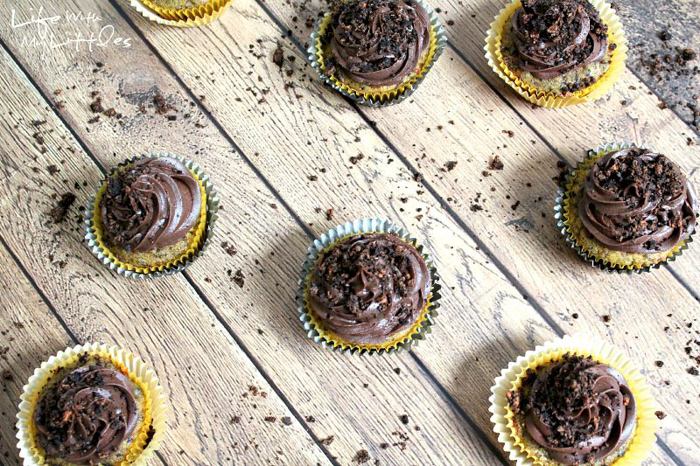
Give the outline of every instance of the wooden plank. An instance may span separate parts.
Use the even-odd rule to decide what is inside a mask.
[[[269,60],[278,40],[273,33],[263,35],[264,25],[245,26],[249,18],[258,19],[260,15],[248,12],[245,7],[236,6],[237,18],[222,21],[196,34],[197,51],[182,47],[184,33],[173,31],[151,33],[150,27],[144,26],[143,31],[188,85],[192,86],[195,93],[206,95],[205,103],[228,130],[237,136],[243,146],[261,154],[255,161],[263,172],[291,203],[300,215],[310,223],[327,225],[333,223],[322,219],[326,207],[333,207],[345,218],[351,218],[369,210],[387,211],[422,231],[430,231],[430,224],[418,226],[410,219],[418,213],[396,201],[404,196],[398,191],[403,190],[412,201],[427,196],[416,194],[416,186],[411,180],[412,174],[389,161],[392,155],[381,142],[343,102],[328,95],[322,95],[332,106],[319,106],[302,98],[298,104],[285,90],[285,79],[277,77]],[[215,85],[195,79],[198,73],[217,76],[217,80],[235,82],[234,74],[251,66],[242,62],[233,70],[220,64],[224,63],[224,56],[237,54],[218,50],[225,36],[227,45],[236,50],[245,50],[245,45],[254,43],[243,34],[248,29],[255,29],[262,42],[253,46],[255,55],[267,57],[252,73],[254,82],[258,75],[263,78],[261,86],[270,90],[265,97],[270,108],[281,109],[278,116],[266,117],[257,114],[269,111],[251,94],[232,99],[217,94]],[[257,132],[274,135],[273,141],[257,141],[254,134],[248,134],[236,115],[253,115]],[[427,217],[440,216],[438,207],[434,201],[423,199],[416,202],[422,213],[429,212]],[[295,92],[305,97],[322,94],[312,79],[311,84],[304,83]],[[366,157],[356,166],[348,162],[349,157],[354,157],[361,151]],[[417,111],[416,119],[445,110],[438,108],[433,112]],[[488,418],[479,414],[477,421],[487,428]],[[290,179],[303,180],[315,175],[318,180],[290,183]],[[447,382],[453,375],[446,372],[438,376]],[[295,49],[285,48],[285,56],[296,54]],[[452,337],[448,347],[456,347],[458,338]],[[433,90],[431,95],[445,94],[445,89]],[[407,127],[424,128],[411,120]],[[468,75],[469,71],[460,69],[456,76]],[[341,181],[323,173],[340,174]],[[295,105],[293,117],[286,105]],[[481,173],[489,159],[482,164],[476,173]],[[207,36],[209,47],[202,47],[206,41],[200,36]],[[284,161],[270,154],[284,154]],[[292,11],[285,11],[284,17],[292,17]],[[479,108],[478,103],[470,102],[471,108]],[[307,199],[319,199],[311,205]],[[423,354],[426,348],[419,348],[418,353]],[[442,347],[441,355],[450,349]],[[144,24],[134,15],[137,24]],[[450,320],[458,324],[460,318]],[[241,44],[233,42],[235,36]],[[497,117],[505,118],[501,111]],[[190,58],[197,55],[197,62]],[[431,233],[430,238],[439,237]],[[492,374],[498,370],[490,368]]]
[[[15,425],[17,410],[24,385],[40,362],[75,343],[62,327],[13,260],[8,250],[0,243],[0,285],[4,291],[1,298],[2,311],[0,315],[0,383],[2,390],[0,397],[0,463],[7,465],[19,465]]]
[[[224,200],[224,215],[219,225],[219,234],[239,251],[231,258],[218,243],[190,270],[198,285],[210,297],[213,289],[219,289],[214,304],[302,415],[315,417],[316,421],[307,425],[321,438],[335,437],[328,448],[343,463],[349,463],[360,449],[369,449],[372,457],[388,463],[432,461],[437,464],[456,462],[468,457],[485,464],[497,461],[430,382],[422,377],[420,367],[409,357],[394,360],[345,358],[313,346],[305,337],[293,311],[293,294],[300,261],[309,240],[290,216],[283,212],[276,200],[211,125],[206,125],[200,113],[190,108],[188,98],[177,90],[177,83],[142,44],[137,44],[126,53],[93,53],[92,60],[103,62],[104,71],[90,74],[93,67],[81,55],[54,53],[52,66],[61,71],[60,77],[40,73],[42,66],[38,55],[25,49],[21,55],[24,65],[41,77],[40,87],[49,95],[57,87],[62,88],[62,114],[102,162],[111,164],[133,153],[163,149],[163,139],[168,138],[168,149],[181,154],[192,153],[205,168],[210,168]],[[106,105],[115,105],[124,116],[122,124],[104,119],[91,126],[84,123],[91,118],[88,94],[98,88]],[[174,108],[175,122],[162,115],[154,115],[150,104],[157,89]],[[246,278],[242,289],[231,283],[227,271],[241,268]],[[117,25],[120,31],[127,31],[122,19],[107,10],[99,10],[105,20]],[[17,47],[16,36],[6,30],[2,37],[12,47]],[[420,429],[402,424],[399,417],[406,413]],[[148,108],[145,116],[138,110],[141,103]],[[189,136],[175,139],[169,136],[179,133]],[[390,445],[388,449],[379,448],[384,441]],[[182,115],[191,110],[189,119]],[[81,8],[92,9],[81,2]],[[342,409],[336,400],[343,400]]]
[[[668,155],[680,164],[695,186],[700,186],[700,151],[697,134],[681,122],[635,75],[626,70],[610,94],[597,102],[558,111],[548,111],[534,107],[523,101],[508,90],[502,91],[518,112],[541,134],[545,134],[548,141],[570,165],[575,165],[592,146],[610,141],[632,141],[643,142]],[[686,371],[693,365],[685,351],[685,342],[697,335],[687,326],[693,322],[698,306],[697,300],[700,295],[697,248],[691,248],[682,259],[673,264],[672,275],[678,277],[691,294],[684,302],[672,305],[668,312],[658,311],[667,307],[664,301],[644,306],[642,317],[646,321],[657,322],[652,333],[640,326],[637,335],[642,335],[646,343],[651,335],[658,335],[667,344],[647,351],[647,366],[653,370],[649,374],[666,395],[668,383],[678,396],[682,414],[689,407],[693,413],[691,417],[681,416],[683,421],[698,415],[691,406],[698,395],[694,378]],[[468,7],[466,12],[459,1],[439,1],[433,3],[441,7],[446,23],[450,17],[455,23],[448,27],[452,42],[492,82],[496,79],[481,56],[478,45],[484,40],[477,31],[485,31],[492,18],[501,7],[500,2],[491,2],[478,8]],[[667,86],[664,90],[654,89],[662,96],[674,95],[676,99],[687,99],[687,78],[669,73],[661,73]],[[650,37],[640,49],[641,38],[635,34],[635,23],[629,24],[625,22],[632,48],[628,65],[640,73],[639,57],[654,44]],[[684,290],[675,287],[665,291],[663,283],[653,282],[652,286],[675,297]],[[673,6],[667,4],[661,8],[688,9],[684,2],[675,2]],[[629,296],[635,296],[634,292],[623,285],[617,288]],[[696,17],[680,14],[684,21],[697,21]],[[691,75],[691,87],[698,85],[697,74]],[[661,360],[666,364],[661,368],[656,367],[653,362]],[[623,21],[626,11],[633,14],[626,4],[622,9]],[[672,31],[678,31],[680,24],[671,25]],[[683,422],[684,430],[691,432],[689,425]],[[673,105],[675,99],[669,99],[667,105]],[[653,9],[653,5],[639,6]],[[610,311],[598,313],[607,316]],[[599,328],[603,328],[604,322],[599,322]],[[500,90],[504,85],[497,83]],[[690,115],[681,111],[681,115]]]
[[[494,254],[525,286],[529,295],[536,298],[562,328],[610,335],[616,343],[626,346],[652,371],[650,376],[664,392],[662,403],[666,409],[677,414],[678,421],[664,421],[664,438],[678,440],[678,436],[695,435],[686,415],[688,409],[698,409],[688,401],[698,395],[694,377],[686,371],[693,363],[680,344],[696,334],[685,326],[695,320],[695,310],[700,308],[694,297],[667,272],[655,273],[651,286],[636,278],[583,276],[586,266],[572,259],[581,270],[570,270],[568,263],[562,263],[562,251],[570,258],[549,218],[541,221],[541,214],[548,215],[554,192],[550,179],[557,174],[557,159],[519,119],[514,117],[489,90],[452,51],[448,51],[412,100],[417,108],[410,112],[404,107],[364,111],[423,175],[435,186],[442,200],[458,199],[453,208],[487,245]],[[528,112],[527,122],[559,144],[572,139],[566,131],[573,126],[581,114],[561,125],[559,112],[538,109],[516,98],[515,107]],[[681,137],[688,129],[671,113],[660,119],[650,105],[646,105],[646,116],[654,125]],[[519,165],[507,166],[500,181],[480,175],[494,155],[516,159]],[[442,6],[441,11],[447,23],[450,12],[459,11],[466,21],[496,15],[472,4],[473,14],[465,14],[455,6],[452,10]],[[486,193],[487,215],[478,215],[471,211],[472,201],[480,192]],[[694,284],[697,271],[692,259],[685,258],[680,269],[688,282]],[[478,28],[465,28],[450,32],[450,36],[465,42],[480,34]],[[676,310],[663,321],[655,320],[657,309],[664,309],[668,302],[669,292],[673,297]],[[293,17],[289,4],[268,5],[278,18]],[[469,154],[468,165],[461,163],[446,177],[444,168],[449,161],[463,159],[462,154]],[[615,121],[601,103],[590,116]],[[611,289],[625,292],[620,301],[612,303],[605,299]],[[694,459],[697,453],[686,451],[687,441],[680,441],[672,447]],[[298,21],[288,24],[291,29],[300,30],[309,23],[302,14]],[[542,289],[541,282],[550,280],[550,273],[560,278],[550,289]],[[636,339],[654,337],[653,345],[636,345],[628,335]],[[542,155],[549,152],[548,173],[542,173]],[[698,160],[697,156],[672,154],[675,160]],[[406,128],[418,129],[410,140],[405,139]],[[310,19],[325,7],[309,7]],[[590,132],[584,125],[580,132],[590,142]],[[588,106],[580,106],[560,113],[580,112]],[[675,390],[670,394],[666,384],[672,380]],[[469,53],[477,51],[480,58],[481,51],[471,43]],[[539,264],[540,274],[531,272],[533,264]],[[662,372],[655,364],[659,359],[665,362]],[[502,236],[504,226],[511,227],[507,238]],[[613,315],[613,322],[604,322],[603,315]],[[485,143],[482,148],[471,143],[476,139]],[[636,296],[645,296],[646,301],[640,305]],[[463,134],[470,134],[469,142],[461,140]],[[488,195],[493,186],[499,194]],[[640,100],[650,96],[640,91]],[[625,76],[625,83],[637,78]],[[644,86],[637,81],[637,92]],[[439,9],[441,1],[432,4]],[[581,318],[572,319],[574,312]]]
[[[5,94],[0,105],[3,124],[2,140],[3,152],[20,162],[18,171],[4,181],[5,190],[0,201],[0,233],[81,341],[100,341],[129,348],[149,362],[159,376],[169,399],[170,411],[169,426],[161,452],[170,464],[256,463],[288,461],[304,464],[329,463],[323,453],[249,360],[182,277],[150,282],[128,280],[114,276],[96,260],[81,242],[83,234],[79,225],[79,206],[84,205],[100,177],[99,172],[32,88],[4,50],[0,55],[0,86],[15,92]],[[63,223],[55,224],[47,213],[56,206],[57,196],[70,190],[78,197]],[[265,416],[290,417],[290,425],[266,422]],[[224,404],[209,403],[211,398],[228,401]],[[50,319],[37,325],[55,325]],[[242,417],[239,423],[230,422],[236,416]],[[3,310],[9,304],[3,295]],[[250,386],[259,396],[252,396]],[[37,126],[33,121],[46,121]],[[53,351],[52,347],[40,351]],[[46,175],[57,170],[54,176]]]
[[[629,69],[625,71],[609,95],[595,103],[554,111],[549,111],[535,107],[520,99],[501,82],[490,69],[478,47],[483,41],[482,32],[487,30],[490,22],[503,5],[494,0],[483,8],[468,6],[465,14],[459,13],[465,7],[453,0],[433,2],[441,8],[444,21],[453,20],[453,24],[447,26],[451,41],[508,99],[519,113],[541,134],[545,134],[551,145],[572,165],[579,162],[587,150],[606,142],[631,141],[647,144],[667,155],[681,165],[695,185],[699,186],[700,148],[697,135],[666,106],[675,106],[687,122],[693,124],[690,110],[682,103],[696,102],[700,76],[695,72],[686,74],[669,71],[659,73],[663,88],[655,87],[654,91],[666,99],[663,104]],[[642,56],[648,55],[660,39],[650,37],[642,39],[637,16],[642,9],[656,7],[649,3],[632,9],[623,3],[622,18],[630,23],[624,22],[631,45],[629,67],[644,76],[644,69],[640,62]],[[690,285],[695,298],[700,296],[698,267],[686,260],[675,263],[673,270],[685,283]],[[684,1],[662,6],[656,5],[662,10],[690,11],[694,9]],[[697,48],[696,37],[690,27],[684,40],[689,46]],[[676,38],[668,42],[668,46],[681,37],[678,31],[683,29],[680,23],[669,26]],[[678,14],[682,22],[697,23],[697,15]],[[662,26],[656,22],[653,30],[647,25],[648,35]],[[684,67],[692,68],[694,61]],[[659,13],[658,18],[667,17]]]

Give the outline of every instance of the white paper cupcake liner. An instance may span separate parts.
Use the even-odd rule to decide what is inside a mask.
[[[181,272],[203,254],[211,240],[218,217],[219,201],[218,193],[210,181],[208,176],[197,164],[182,157],[167,153],[152,154],[136,156],[124,161],[110,171],[106,177],[102,179],[97,189],[96,194],[92,196],[84,213],[85,233],[85,239],[93,254],[104,264],[112,270],[125,277],[142,279],[159,277]],[[144,273],[127,269],[114,262],[109,256],[108,251],[98,243],[95,229],[94,208],[97,193],[104,183],[125,165],[131,164],[142,158],[159,158],[162,157],[171,157],[179,160],[198,177],[205,190],[206,196],[207,216],[205,230],[202,237],[200,246],[195,252],[176,265],[159,271]]]
[[[24,466],[41,466],[47,464],[44,459],[31,436],[33,421],[33,410],[42,389],[51,378],[55,369],[73,365],[81,354],[97,355],[116,362],[125,367],[128,373],[139,380],[144,392],[148,397],[150,401],[151,429],[152,435],[140,454],[129,465],[146,465],[148,459],[152,457],[164,438],[165,430],[167,426],[167,411],[166,398],[160,385],[158,378],[149,366],[138,357],[127,351],[114,346],[109,347],[105,344],[91,343],[68,348],[45,361],[34,372],[23,389],[16,423],[19,454]]]
[[[440,306],[439,302],[441,298],[440,290],[439,277],[430,257],[409,233],[404,229],[393,224],[389,221],[375,217],[342,224],[322,235],[310,245],[300,274],[296,299],[298,314],[309,339],[320,344],[324,347],[354,354],[386,354],[408,350],[416,345],[430,333],[434,320],[438,314],[437,310]],[[306,304],[306,287],[313,265],[321,253],[343,238],[364,234],[365,233],[394,233],[405,241],[412,244],[422,256],[428,268],[431,281],[430,298],[427,303],[428,309],[420,326],[412,333],[408,335],[401,341],[384,348],[377,349],[373,348],[369,349],[358,343],[344,347],[330,340],[322,329],[317,328],[313,321]]]

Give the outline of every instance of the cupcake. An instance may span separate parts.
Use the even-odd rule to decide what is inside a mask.
[[[190,163],[169,155],[141,157],[127,162],[113,171],[99,189],[88,215],[87,237],[97,255],[112,267],[128,271],[134,274],[167,273],[180,270],[197,255],[208,237],[218,201],[206,179],[198,168]]]
[[[624,37],[616,17],[608,4],[598,0],[595,5],[585,0],[524,0],[515,2],[502,11],[492,26],[487,43],[488,57],[497,72],[513,87],[532,102],[541,105],[555,107],[569,105],[597,98],[607,91],[624,66],[626,50]]]
[[[385,104],[405,98],[417,86],[444,48],[445,39],[443,31],[437,20],[420,0],[349,0],[340,2],[321,21],[311,40],[310,59],[325,81],[346,95],[361,103],[376,104]]]
[[[563,230],[573,247],[577,248],[582,256],[607,269],[639,271],[664,263],[675,256],[686,245],[696,228],[697,214],[697,198],[692,186],[675,163],[662,154],[631,145],[615,145],[605,147],[590,153],[588,158],[571,174],[566,184],[566,192],[561,200],[563,214],[562,219]]]
[[[592,466],[640,464],[654,445],[658,421],[655,416],[655,405],[648,386],[636,366],[614,347],[595,338],[568,337],[539,347],[509,365],[492,387],[491,406],[492,420],[506,451],[517,464],[557,466],[562,465]]]
[[[19,446],[26,465],[42,464],[68,466],[73,465],[118,464],[122,465],[144,463],[153,452],[163,433],[165,408],[163,395],[154,375],[139,359],[121,350],[95,345],[87,345],[67,350],[52,358],[38,369],[25,388],[20,407],[18,430]]]
[[[310,250],[302,282],[300,312],[310,331],[310,335],[330,346],[362,352],[383,352],[410,346],[412,341],[423,337],[434,316],[434,301],[439,298],[436,275],[415,243],[385,222],[372,219],[365,223],[349,224],[352,231],[342,230],[345,234],[332,241],[336,231],[332,231]],[[371,228],[370,222],[383,226],[380,230]]]
[[[527,450],[535,452],[541,457],[543,462],[549,461],[566,465],[610,465],[626,451],[636,426],[636,406],[634,397],[624,377],[615,369],[608,365],[599,363],[588,357],[566,354],[560,360],[529,369],[518,390],[508,391],[506,396],[514,416],[514,425]]]
[[[145,16],[153,21],[163,24],[183,27],[200,26],[207,24],[220,16],[232,2],[232,0],[131,0],[132,5]]]

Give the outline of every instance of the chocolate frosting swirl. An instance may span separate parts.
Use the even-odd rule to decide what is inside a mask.
[[[183,239],[199,218],[201,206],[201,198],[200,185],[183,163],[171,157],[141,159],[109,179],[108,186],[101,203],[102,222],[107,239],[112,243],[129,251],[144,252],[173,245]]]
[[[686,179],[677,165],[664,156],[645,149],[631,148],[612,153],[602,158],[594,165],[585,182],[579,206],[579,214],[585,228],[595,239],[610,249],[623,252],[647,254],[670,250],[693,233],[696,225],[697,199],[692,186]]]
[[[511,19],[515,45],[518,53],[520,68],[531,73],[537,79],[551,79],[573,70],[594,62],[600,61],[605,57],[607,49],[607,27],[602,22],[595,8],[587,0],[523,0],[523,6],[515,11]]]
[[[405,329],[417,320],[427,301],[430,288],[429,272],[421,255],[414,247],[393,234],[363,234],[336,245],[321,255],[313,267],[310,285],[309,302],[311,308],[326,329],[346,340],[361,343],[381,343],[391,335]]]
[[[138,420],[138,409],[131,382],[124,374],[100,365],[90,365],[75,369],[41,395],[34,413],[34,420],[37,431],[37,441],[48,457],[61,459],[74,464],[96,464],[110,457],[133,432]]]
[[[414,0],[351,0],[340,4],[334,13],[331,23],[330,49],[333,57],[326,66],[332,72],[338,67],[350,78],[360,83],[372,86],[382,86],[398,84],[409,74],[417,69],[421,55],[430,43],[431,26],[427,11]]]
[[[536,375],[532,374],[524,382],[520,393],[524,395],[519,412],[523,413],[526,431],[536,443],[546,450],[550,458],[563,464],[574,465],[602,460],[625,444],[632,434],[636,425],[636,402],[624,377],[615,369],[610,366],[598,363],[587,357],[566,355],[562,361]]]

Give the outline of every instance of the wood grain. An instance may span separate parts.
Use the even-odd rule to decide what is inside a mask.
[[[489,464],[500,461],[482,442],[497,443],[489,431],[488,388],[502,367],[533,346],[562,332],[582,331],[600,335],[621,346],[645,366],[666,414],[660,437],[688,465],[697,457],[697,381],[685,371],[690,362],[678,344],[694,331],[688,328],[698,307],[688,284],[696,283],[697,255],[688,254],[673,270],[686,284],[667,271],[631,278],[597,274],[566,250],[550,217],[559,157],[574,164],[595,138],[651,135],[696,178],[697,150],[679,146],[688,128],[671,112],[661,112],[642,84],[628,74],[630,102],[616,105],[617,93],[600,103],[549,113],[520,102],[502,84],[492,81],[480,55],[485,27],[501,5],[434,0],[445,20],[459,16],[449,27],[453,44],[416,95],[400,107],[378,110],[357,109],[317,82],[298,48],[308,37],[307,19],[316,19],[326,2],[237,2],[221,20],[203,29],[179,30],[154,26],[121,2],[63,1],[53,11],[95,11],[121,35],[134,37],[131,49],[57,50],[42,59],[37,50],[21,46],[21,34],[1,25],[0,37],[84,147],[75,140],[5,53],[0,79],[8,97],[0,106],[3,118],[19,126],[4,136],[0,177],[9,187],[0,199],[0,234],[78,337],[129,343],[165,374],[172,400],[184,404],[162,452],[169,463],[313,464],[330,462],[314,439],[334,439],[325,447],[342,464],[353,464],[361,448],[383,464]],[[297,272],[309,239],[339,222],[375,214],[387,216],[409,228],[436,258],[446,291],[435,332],[413,353],[390,358],[348,358],[313,346],[304,336],[292,307]],[[136,153],[164,150],[191,156],[208,170],[222,193],[224,208],[216,243],[184,276],[140,285],[111,276],[78,244],[81,233],[70,226],[46,226],[46,213],[55,203],[54,196],[69,188],[84,202],[101,176],[97,165],[107,168]],[[123,117],[111,118],[90,111],[94,91]],[[270,394],[265,400],[242,398],[250,380]],[[277,415],[274,427],[245,416],[263,411]],[[647,464],[670,464],[672,459],[657,447]],[[505,170],[489,172],[486,167],[495,154],[505,159]],[[230,427],[222,411],[240,411],[241,427]],[[281,70],[270,59],[279,43],[285,50]],[[30,121],[48,119],[38,132],[46,140],[39,144]],[[240,288],[228,278],[239,269],[246,281]],[[52,177],[45,170],[52,163],[62,171]],[[279,424],[286,411],[294,426]],[[37,1],[21,6],[25,17]],[[285,25],[293,30],[292,42],[285,38]],[[162,96],[166,107],[153,105],[156,96]],[[410,416],[408,426],[398,421],[401,414]],[[2,4],[0,10],[9,18],[10,5]],[[29,304],[41,314],[39,302]]]
[[[486,464],[495,460],[449,403],[421,374],[421,370],[411,358],[397,361],[347,359],[312,346],[304,336],[293,310],[293,292],[301,258],[309,240],[291,217],[279,214],[273,198],[231,149],[221,150],[211,126],[196,128],[203,123],[195,112],[181,123],[182,112],[172,112],[180,115],[168,131],[174,132],[178,124],[184,130],[199,133],[195,141],[210,141],[212,146],[192,148],[169,144],[169,149],[179,153],[191,152],[206,167],[210,164],[222,170],[212,170],[225,202],[220,234],[239,251],[231,258],[219,245],[207,254],[216,254],[205,267],[192,266],[192,275],[200,271],[198,285],[202,290],[221,289],[214,304],[235,331],[255,355],[303,416],[312,415],[317,420],[309,425],[323,440],[333,435],[335,439],[328,447],[343,463],[351,462],[357,451],[365,447],[385,462],[422,461],[427,447],[441,443],[440,449],[431,455],[434,463],[454,462],[468,456]],[[134,82],[147,71],[153,75],[145,86],[156,86],[171,104],[180,109],[189,106],[183,96],[172,92],[174,81],[165,68],[159,74],[147,59],[149,51],[136,47],[127,55],[111,55],[104,62],[106,78],[95,77],[96,87],[90,87],[81,68],[90,70],[92,66],[72,66],[75,57],[52,56],[56,69],[67,70],[59,79],[42,78],[44,91],[63,85],[63,98],[70,102],[62,106],[62,114],[86,142],[96,157],[108,164],[127,157],[129,151],[139,152],[149,147],[162,150],[164,132],[143,130],[137,137],[147,138],[145,143],[129,145],[138,138],[131,134],[122,141],[123,131],[132,126],[131,115],[138,119],[138,104],[131,104],[120,94],[123,88],[133,88],[131,94],[147,94],[142,104],[148,105],[153,95],[138,90],[141,83]],[[80,101],[91,89],[100,89],[104,102],[118,103],[125,116],[125,123],[112,125],[110,120],[82,129],[89,118],[89,99]],[[227,271],[240,268],[246,278],[242,289],[231,283]],[[120,64],[119,59],[130,64],[135,54],[145,67],[141,69]],[[405,413],[419,426],[403,426],[398,417]],[[246,199],[246,204],[229,208],[226,199]],[[28,68],[39,69],[37,61],[27,60]],[[336,407],[337,400],[346,400],[342,411]],[[329,384],[327,379],[341,376],[341,381]],[[380,443],[388,443],[390,448],[380,449]]]
[[[321,207],[317,204],[306,207],[304,199],[325,199],[332,200],[331,206],[339,206],[336,210],[344,215],[348,215],[348,210],[367,211],[361,204],[362,200],[357,198],[357,194],[372,198],[365,202],[374,206],[380,203],[369,190],[369,183],[373,192],[383,193],[385,198],[402,197],[383,189],[389,186],[397,186],[397,182],[389,177],[383,178],[378,175],[387,173],[385,166],[375,167],[376,159],[385,159],[390,158],[385,149],[373,149],[365,152],[368,145],[366,136],[358,129],[365,129],[361,122],[349,115],[343,104],[333,104],[333,99],[323,105],[333,105],[332,112],[305,102],[303,97],[298,105],[310,115],[302,119],[294,116],[304,124],[287,133],[281,133],[288,128],[288,116],[280,102],[270,100],[278,98],[282,101],[286,101],[282,91],[285,83],[275,79],[274,72],[269,79],[273,79],[272,84],[262,70],[254,73],[264,77],[264,85],[271,90],[266,95],[266,101],[273,108],[282,107],[278,118],[271,121],[262,114],[255,128],[276,135],[275,139],[284,141],[284,145],[276,149],[276,152],[286,154],[284,159],[268,156],[260,158],[261,170],[285,196],[294,199],[293,205],[296,210],[308,209],[309,218],[318,223],[319,213],[311,214]],[[265,112],[267,106],[258,104],[254,96],[240,97],[245,102],[236,109],[236,103],[231,99],[224,101],[225,97],[217,96],[213,84],[209,86],[199,80],[188,81],[188,77],[201,71],[206,75],[216,76],[217,80],[235,81],[229,74],[237,71],[216,65],[223,62],[223,57],[217,55],[223,37],[234,37],[231,31],[217,31],[217,24],[204,33],[213,36],[209,43],[218,45],[205,48],[201,47],[202,39],[195,42],[200,45],[198,51],[190,50],[191,54],[198,54],[199,59],[212,66],[202,69],[202,65],[187,60],[188,55],[186,50],[179,54],[180,47],[175,45],[183,42],[176,31],[169,35],[148,36],[165,56],[170,58],[170,62],[184,80],[192,85],[196,93],[204,93],[207,104],[220,121],[234,133],[246,137],[233,117],[234,113],[241,113],[247,110],[255,116],[257,112],[251,109],[261,108],[260,113]],[[371,182],[358,180],[362,175],[352,176],[352,165],[346,162],[354,151],[353,140],[367,158],[360,162],[357,169],[371,173]],[[338,185],[332,180],[325,186],[321,181],[325,177],[318,174],[320,168],[325,168],[328,173],[336,173],[340,170],[348,171],[349,182],[344,182]],[[244,44],[238,48],[243,49],[245,45],[245,38],[242,34],[247,28],[242,25],[242,19],[236,22],[236,37]],[[304,96],[318,93],[313,84],[297,89],[297,93]],[[320,180],[289,186],[288,179],[304,180],[311,176],[317,176]],[[308,151],[317,153],[309,155],[315,159],[313,165],[305,164],[303,160]],[[238,13],[244,18],[258,18],[258,16],[238,8]],[[410,186],[411,173],[404,172],[401,180]],[[302,143],[293,147],[293,135],[302,135]],[[270,57],[275,45],[274,38],[272,44],[267,46],[267,56]],[[439,107],[435,112],[428,113],[431,117],[440,112],[446,113]],[[261,68],[272,66],[269,62],[260,64]],[[416,111],[417,118],[425,116],[425,110],[422,114]],[[406,127],[421,127],[410,122]],[[292,17],[291,12],[287,11],[283,17]],[[260,31],[262,26],[254,26],[255,31]],[[253,144],[252,135],[246,144]],[[297,114],[301,111],[296,108],[293,113]],[[252,146],[259,151],[262,146]],[[337,152],[343,159],[339,162]],[[436,95],[445,91],[435,91]],[[299,189],[309,189],[310,193]],[[362,144],[355,140],[359,137]],[[309,149],[302,146],[305,142]],[[326,208],[321,208],[321,212],[325,212]],[[457,77],[465,74],[456,73]],[[476,104],[469,108],[477,108]],[[343,131],[349,127],[351,131]],[[269,42],[263,39],[263,44]],[[225,19],[223,29],[227,23]]]
[[[81,342],[96,341],[123,346],[141,356],[152,365],[168,395],[170,410],[168,429],[161,452],[170,464],[207,464],[233,461],[254,464],[285,460],[304,464],[325,463],[329,461],[242,351],[225,331],[182,277],[150,282],[125,280],[115,277],[95,259],[81,241],[83,233],[80,227],[78,206],[85,205],[89,192],[96,188],[100,173],[25,79],[7,54],[0,53],[0,86],[15,91],[3,98],[0,108],[6,131],[2,133],[2,148],[9,157],[22,162],[16,172],[3,182],[6,190],[1,200],[0,234]],[[56,196],[74,187],[76,182],[78,199],[63,224],[53,224],[47,213],[57,204]],[[266,416],[290,417],[291,425],[284,425],[278,420],[272,425],[264,420]],[[44,142],[39,147],[31,134],[39,131]],[[209,403],[210,398],[232,401],[230,405]],[[47,175],[47,166],[60,170],[53,176]],[[55,327],[55,319],[50,319],[42,324]],[[230,422],[236,416],[242,417],[240,423]],[[56,348],[42,348],[42,355]],[[32,121],[45,121],[37,128]],[[258,396],[249,396],[253,386]],[[42,359],[33,362],[37,367]]]
[[[645,282],[627,277],[588,276],[595,282],[582,281],[581,273],[588,270],[582,262],[571,262],[581,270],[571,270],[568,262],[562,263],[562,253],[569,257],[573,256],[560,248],[560,252],[552,251],[552,245],[563,245],[548,219],[540,220],[541,215],[551,208],[554,189],[551,180],[556,174],[557,155],[538,146],[541,141],[539,134],[545,134],[560,145],[573,139],[571,133],[557,139],[567,129],[574,127],[575,118],[566,119],[571,112],[585,113],[588,105],[558,112],[535,109],[519,100],[513,101],[516,109],[525,108],[540,118],[521,121],[512,117],[497,97],[490,98],[489,89],[449,50],[413,99],[417,110],[407,112],[406,107],[363,111],[423,176],[438,188],[438,197],[446,203],[449,198],[458,199],[453,208],[474,231],[527,288],[530,295],[555,318],[562,328],[583,331],[595,328],[598,333],[610,335],[617,343],[636,351],[638,359],[657,372],[654,361],[663,360],[665,374],[674,373],[671,379],[651,373],[659,387],[665,389],[669,380],[682,387],[673,401],[666,394],[662,399],[665,408],[675,403],[680,424],[665,423],[665,431],[673,438],[691,431],[684,416],[688,409],[698,409],[689,400],[697,397],[694,377],[686,371],[692,363],[677,342],[692,338],[695,332],[684,327],[695,319],[693,310],[699,308],[695,298],[666,271]],[[678,143],[673,158],[683,164],[688,156],[682,135],[688,130],[683,123],[670,113],[657,116],[647,101],[645,115],[666,133],[674,132]],[[657,336],[651,345],[635,345],[629,340],[649,334],[650,316],[664,308],[669,291],[681,303],[665,321],[657,321],[652,334]],[[495,155],[516,161],[497,177],[501,182],[479,175]],[[493,186],[500,195],[487,195],[487,216],[471,213],[472,200]],[[591,114],[606,122],[612,120],[616,111],[600,104]],[[463,28],[451,34],[463,41],[481,33],[476,28]],[[281,18],[291,17],[288,4],[267,5]],[[555,274],[559,279],[545,289],[540,284],[547,273]],[[626,291],[613,305],[605,297],[610,293],[605,290]],[[444,167],[451,160],[461,160],[450,177],[445,175]],[[585,139],[590,145],[590,132],[582,128],[579,143]],[[418,129],[409,141],[404,136],[406,127]],[[490,12],[475,7],[474,14],[482,18]],[[537,120],[539,133],[530,132],[526,124],[534,125]],[[685,266],[693,272],[697,267],[685,257]],[[542,153],[548,153],[550,157],[543,170]],[[532,265],[539,262],[541,273],[532,273]],[[640,305],[635,297],[645,295],[646,302]],[[612,314],[613,320],[607,324],[601,317]],[[473,145],[474,138],[491,144]],[[510,240],[500,237],[501,233],[510,233]],[[469,166],[461,163],[467,153]],[[442,98],[449,88],[451,99]],[[626,296],[629,300],[625,305],[618,302]],[[461,138],[465,134],[470,134],[468,141]],[[493,218],[503,219],[494,225]],[[293,24],[304,24],[303,19]],[[471,44],[469,54],[475,50]],[[547,256],[543,251],[555,254]]]
[[[15,426],[17,409],[19,404],[23,386],[41,361],[74,344],[70,336],[62,327],[11,257],[10,252],[0,243],[0,284],[4,290],[2,303],[3,310],[0,314],[0,384],[3,388],[0,397],[0,464],[16,464],[17,453],[16,448],[17,443]]]

